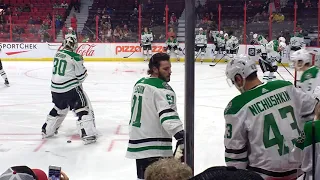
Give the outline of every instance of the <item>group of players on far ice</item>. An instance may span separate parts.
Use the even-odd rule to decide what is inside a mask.
[[[253,44],[258,43],[262,48],[259,63],[267,81],[263,83],[257,76],[256,62],[248,56],[237,53],[239,43],[222,46],[222,42],[238,42],[236,37],[219,33],[216,37],[215,43],[217,47],[214,51],[215,55],[220,51],[233,54],[230,58],[226,68],[226,76],[241,94],[232,99],[225,109],[224,113],[225,119],[225,134],[224,138],[225,154],[225,162],[229,166],[255,171],[265,179],[271,178],[283,178],[292,179],[305,172],[304,176],[309,180],[315,176],[320,178],[318,170],[312,168],[312,161],[319,159],[312,156],[313,144],[319,145],[318,141],[311,143],[314,136],[320,139],[320,131],[311,136],[313,129],[320,129],[320,121],[311,121],[319,119],[320,106],[318,100],[319,87],[320,82],[319,67],[312,65],[312,55],[302,46],[296,47],[292,41],[291,49],[296,50],[290,55],[296,69],[303,72],[301,79],[300,88],[294,87],[290,82],[282,80],[274,80],[273,72],[277,72],[276,61],[281,62],[281,53],[286,46],[284,37],[268,42],[262,36],[255,34]],[[131,115],[129,125],[129,138],[126,158],[136,159],[137,179],[145,179],[145,172],[149,165],[163,157],[172,157],[183,162],[184,156],[184,131],[182,123],[177,112],[177,98],[175,92],[169,84],[171,73],[170,55],[164,53],[157,53],[152,55],[148,63],[148,77],[141,78],[134,85],[131,102]],[[82,85],[87,76],[87,70],[83,63],[83,57],[76,53],[77,41],[75,34],[71,31],[63,42],[63,49],[56,52],[53,62],[51,86],[52,101],[54,105],[42,127],[42,132],[44,139],[56,135],[67,114],[71,109],[78,117],[76,123],[78,133],[85,144],[96,142],[98,136],[93,109],[89,99]],[[206,46],[204,34],[201,28],[196,40],[196,50],[202,54]],[[142,35],[149,47],[152,41],[151,35],[147,32]],[[172,146],[172,136],[177,140],[174,152]],[[177,42],[170,37],[168,44]],[[228,41],[223,40],[228,37]],[[2,68],[0,72],[4,72]]]

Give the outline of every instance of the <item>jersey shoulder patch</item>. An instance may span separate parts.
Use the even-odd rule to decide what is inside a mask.
[[[312,78],[316,78],[318,74],[319,70],[319,68],[315,66],[313,66],[311,67],[305,71],[303,73],[301,77],[300,81],[303,82]]]
[[[278,89],[288,86],[293,86],[293,84],[291,82],[282,80],[274,80],[276,81],[271,81],[261,85],[255,88],[245,92],[237,96],[231,100],[225,109],[224,114],[227,115],[232,115],[236,114],[247,104],[253,100],[263,95],[271,92]]]

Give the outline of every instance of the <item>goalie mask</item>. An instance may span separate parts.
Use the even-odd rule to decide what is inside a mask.
[[[236,86],[236,87],[241,93],[245,92],[244,87],[246,82],[245,79],[250,75],[255,72],[257,72],[255,61],[251,60],[248,56],[241,54],[242,55],[238,55],[235,57],[227,64],[226,71],[227,80],[229,85],[232,84]],[[239,77],[239,75],[242,79],[242,83],[240,86],[236,81],[236,76]]]
[[[290,56],[290,60],[294,62],[295,68],[298,71],[302,70],[303,67],[307,64],[311,65],[312,63],[312,57],[310,53],[306,50],[305,49],[301,49],[297,51],[296,51]]]
[[[278,51],[283,51],[286,47],[286,43],[285,42],[281,42],[280,40],[279,44]]]
[[[75,39],[76,38],[71,37],[69,37],[65,39],[64,42],[64,48],[71,49],[69,50],[75,51],[77,47],[77,43]]]
[[[286,40],[284,37],[279,37],[278,41],[280,42],[284,42],[285,44]]]

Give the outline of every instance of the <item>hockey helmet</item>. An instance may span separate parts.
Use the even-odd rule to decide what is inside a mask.
[[[228,33],[225,33],[224,36],[226,38],[229,36]]]
[[[203,28],[199,28],[199,31],[203,31]]]
[[[255,40],[258,36],[259,35],[255,33],[254,35],[253,33],[253,37]]]
[[[286,46],[287,46],[285,42],[281,42],[280,40],[279,45],[279,50],[282,51],[284,50]]]
[[[242,54],[236,56],[227,64],[226,71],[227,80],[229,85],[234,84],[240,92],[244,92],[245,79],[250,75],[255,72],[257,72],[256,64],[254,60],[250,59],[250,57]],[[235,77],[236,75],[240,75],[244,80],[244,82],[242,86],[240,88],[235,82]],[[231,80],[231,84],[230,82]]]
[[[310,52],[305,49],[300,49],[300,50],[293,52],[290,57],[290,60],[294,62],[296,70],[301,70],[301,68],[305,66],[308,62],[311,66],[312,61],[312,57],[310,53]]]
[[[77,43],[75,38],[71,37],[68,37],[65,39],[63,45],[64,43],[64,48],[71,49],[73,51],[75,51],[77,47]]]
[[[285,44],[286,40],[284,37],[279,37],[278,41],[279,39],[279,42],[284,42]]]

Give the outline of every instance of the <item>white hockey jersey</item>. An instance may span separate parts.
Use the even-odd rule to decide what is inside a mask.
[[[305,46],[304,37],[301,35],[296,35],[298,36],[294,36],[290,38],[290,46],[293,47],[301,48]]]
[[[51,91],[54,92],[59,93],[63,93],[69,91],[74,88],[81,85],[87,76],[87,70],[83,64],[83,57],[80,55],[74,52],[66,50],[60,50],[55,54],[54,58],[52,74],[51,85]]]
[[[175,93],[168,83],[158,78],[149,77],[140,79],[134,86],[131,107],[131,117],[129,125],[129,141],[126,156],[127,158],[136,159],[141,159],[151,157],[169,157],[173,156],[172,145],[172,136],[173,136],[184,128],[177,112],[176,101],[176,97]]]
[[[319,67],[315,66],[313,66],[311,67],[305,71],[303,73],[301,76],[299,85],[303,91],[320,99],[320,78]]]
[[[207,46],[207,37],[205,33],[201,33],[203,34],[197,34],[195,38],[195,45],[200,47]]]
[[[153,36],[152,32],[147,32],[149,33],[143,32],[141,35],[141,44],[145,46],[146,45],[151,45],[151,44],[153,40]]]
[[[267,61],[271,63],[275,62],[276,61],[280,61],[281,57],[281,55],[279,51],[278,52],[279,42],[278,40],[273,40],[271,41],[265,45],[265,47],[267,55]]]
[[[215,45],[217,45],[219,47],[225,47],[226,43],[226,41],[224,37],[219,34],[217,34],[214,39],[215,43]]]
[[[225,146],[225,161],[228,166],[234,166],[241,169],[249,169],[257,172],[264,177],[296,177],[297,170],[302,162],[294,159],[291,153],[295,139],[299,137],[300,133],[299,129],[303,128],[304,122],[313,118],[313,112],[317,103],[316,99],[293,86],[290,82],[280,80],[276,80],[265,83],[239,95],[232,99],[225,110],[225,121],[226,121],[224,142]]]
[[[305,180],[312,180],[312,173],[313,149],[313,138],[312,129],[313,123],[312,121],[305,123],[304,130],[305,138],[303,144],[303,156],[302,165],[301,167],[304,172],[306,172],[304,179]],[[315,130],[315,151],[316,149],[315,154],[316,156],[314,160],[316,165],[315,170],[315,178],[316,180],[320,179],[320,155],[319,157],[320,151],[320,121],[318,120],[314,122]]]
[[[229,50],[237,50],[239,47],[239,41],[237,37],[233,36],[231,36],[226,42],[226,49]]]

